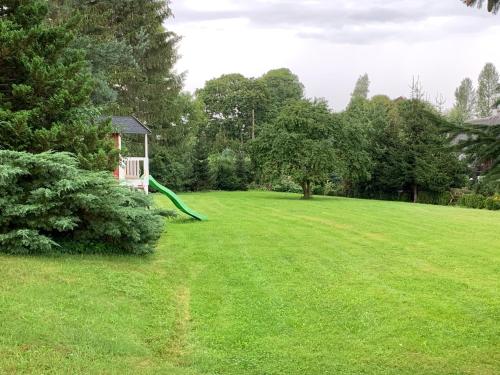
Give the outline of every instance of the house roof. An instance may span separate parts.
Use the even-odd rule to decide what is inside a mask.
[[[151,134],[151,130],[146,126],[139,121],[138,119],[133,116],[109,116],[107,117],[102,117],[107,119],[111,118],[112,125],[121,133],[126,134]]]
[[[496,125],[500,125],[500,113],[496,113],[495,115],[489,117],[472,120],[468,121],[469,124],[478,125],[492,125],[490,126]]]

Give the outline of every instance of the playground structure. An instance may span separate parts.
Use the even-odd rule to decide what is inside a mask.
[[[120,161],[118,166],[114,172],[115,177],[123,184],[143,191],[148,194],[150,185],[154,187],[159,192],[167,196],[179,210],[196,219],[202,221],[207,220],[207,217],[189,208],[174,192],[162,185],[149,174],[148,137],[152,133],[150,129],[136,118],[132,116],[111,116],[111,122],[115,129],[113,136],[115,146],[118,150],[122,151],[122,135],[144,135],[144,156],[138,157],[132,157],[120,155]]]
[[[116,149],[122,151],[122,135],[144,135],[144,156],[136,156],[132,157],[120,155],[120,161],[118,166],[114,172],[115,177],[122,183],[144,191],[147,195],[149,191],[149,167],[148,144],[148,136],[152,131],[133,116],[112,116],[111,120],[115,130],[113,137]]]

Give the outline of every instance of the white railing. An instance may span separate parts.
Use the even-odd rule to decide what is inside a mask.
[[[120,179],[125,180],[127,184],[135,187],[143,189],[147,192],[149,183],[149,158],[139,157],[126,157],[122,159],[120,171]]]
[[[134,157],[128,157],[127,159],[126,157],[125,172],[125,178],[128,179],[139,179],[145,174],[145,170],[146,158]]]

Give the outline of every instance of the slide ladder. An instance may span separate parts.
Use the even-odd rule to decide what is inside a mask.
[[[207,220],[207,216],[201,214],[196,212],[191,209],[171,190],[162,185],[151,176],[149,176],[149,185],[153,187],[160,192],[167,196],[174,204],[179,210],[194,218],[198,220],[203,221]]]

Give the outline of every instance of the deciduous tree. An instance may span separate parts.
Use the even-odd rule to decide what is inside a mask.
[[[325,101],[298,100],[290,102],[283,108],[274,122],[264,127],[255,144],[254,154],[261,159],[261,164],[268,175],[277,178],[284,176],[290,176],[302,186],[304,200],[312,197],[312,187],[314,183],[324,181],[329,178],[336,165],[336,154],[334,146],[332,118]]]

